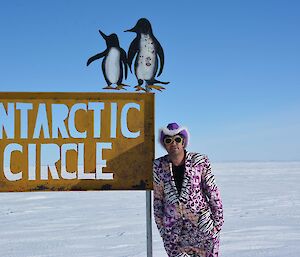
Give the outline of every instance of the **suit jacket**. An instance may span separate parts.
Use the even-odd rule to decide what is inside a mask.
[[[223,216],[223,209],[219,191],[213,175],[211,171],[210,163],[207,156],[196,153],[185,152],[185,170],[181,193],[179,195],[177,190],[172,172],[172,163],[167,155],[155,160],[153,165],[154,179],[154,211],[155,221],[166,246],[180,241],[182,237],[192,238],[197,238],[191,244],[196,247],[201,247],[201,243],[210,239],[215,239],[222,226],[224,221]]]

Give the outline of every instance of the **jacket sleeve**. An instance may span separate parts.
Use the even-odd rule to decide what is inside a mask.
[[[221,198],[219,190],[216,184],[214,176],[211,171],[211,166],[208,158],[206,157],[205,156],[204,168],[202,172],[202,186],[204,190],[204,192],[208,200],[208,202],[212,212],[212,216],[214,223],[215,228],[219,231],[220,231],[222,226],[224,222],[223,213],[223,207]]]
[[[155,221],[161,236],[163,236],[164,232],[163,220],[164,206],[164,200],[163,202],[164,195],[164,191],[163,182],[160,178],[158,174],[159,165],[159,161],[155,159],[153,166],[153,184],[154,196],[153,203],[154,215]]]

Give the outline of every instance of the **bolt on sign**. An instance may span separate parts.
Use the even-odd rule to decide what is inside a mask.
[[[139,190],[152,189],[152,163],[154,156],[154,94],[123,93],[10,93],[0,93],[0,192],[47,190],[51,191],[68,190]]]

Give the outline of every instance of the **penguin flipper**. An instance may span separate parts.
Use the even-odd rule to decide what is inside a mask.
[[[152,79],[150,80],[145,81],[147,82],[147,85],[153,85],[154,83],[167,85],[168,84],[171,82],[164,82],[154,79]]]
[[[123,62],[125,73],[125,79],[127,79],[128,71],[128,62],[125,50],[121,48],[120,47],[121,57],[121,61]]]
[[[97,54],[89,58],[87,62],[87,66],[94,61],[99,59],[103,57],[107,54],[107,51],[104,51],[104,52]]]
[[[128,64],[131,72],[132,74],[132,70],[131,68],[132,62],[138,50],[138,43],[139,41],[137,37],[131,42],[128,52]]]
[[[157,39],[155,38],[154,40],[157,47],[157,53],[159,57],[160,61],[160,67],[159,72],[157,76],[160,76],[163,70],[164,64],[164,52],[162,47]]]

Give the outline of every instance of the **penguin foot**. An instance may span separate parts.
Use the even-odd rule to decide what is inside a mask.
[[[124,87],[131,87],[129,85],[123,84],[118,84],[116,88],[118,90],[122,90],[120,89],[128,90]]]
[[[111,90],[118,89],[109,85],[105,87],[102,88],[105,89]]]
[[[138,85],[134,87],[136,90],[137,91],[141,91],[141,90],[146,92],[146,88],[145,90],[142,86]]]
[[[167,88],[161,86],[155,85],[148,85],[148,88],[153,89],[155,89],[161,92],[163,92],[161,91]]]

